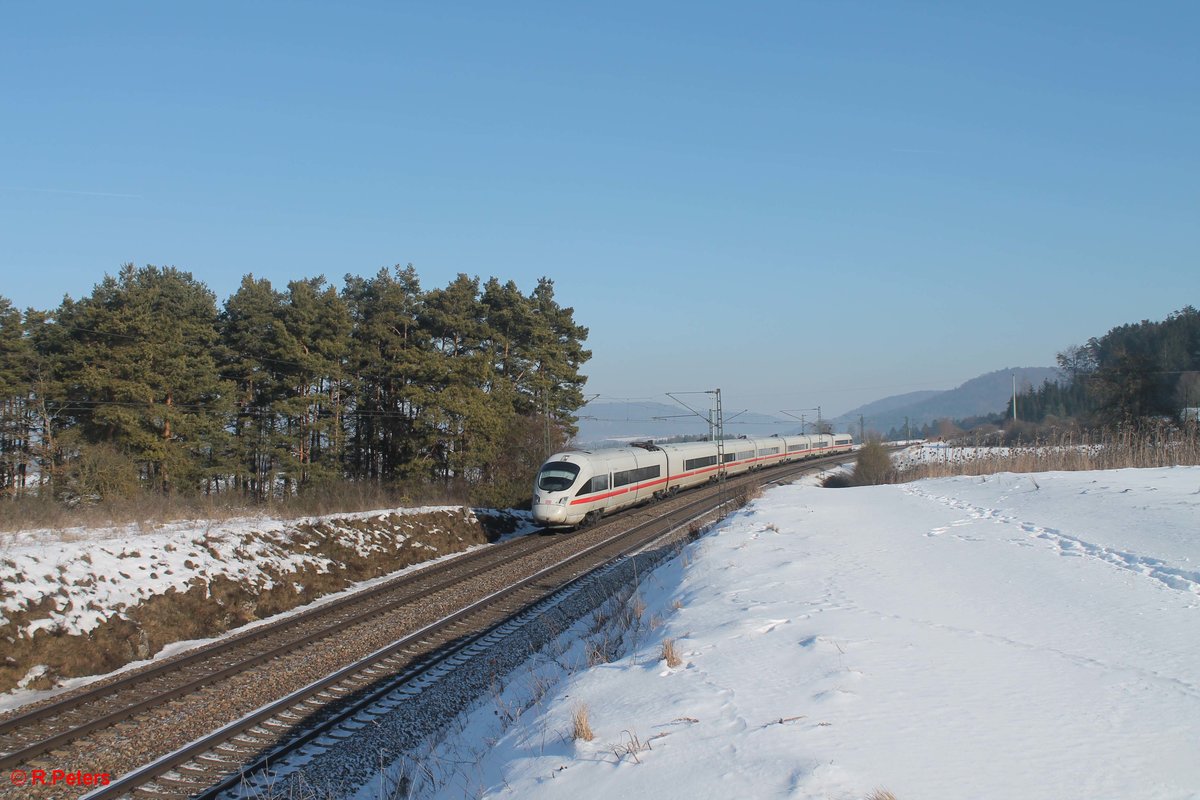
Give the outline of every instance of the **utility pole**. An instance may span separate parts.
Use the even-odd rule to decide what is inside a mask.
[[[686,408],[694,414],[706,420],[709,424],[710,440],[717,444],[717,473],[719,501],[721,508],[726,504],[726,497],[724,443],[724,415],[720,388],[703,392],[665,393],[668,397]],[[677,394],[701,394],[713,395],[713,407],[706,416],[680,400]],[[735,417],[744,412],[739,412],[732,415]]]
[[[859,414],[860,428],[859,444],[865,444],[864,416],[861,414]]]
[[[1012,418],[1014,422],[1017,420],[1017,402],[1016,379],[1015,372],[1012,375]]]
[[[788,411],[780,410],[779,413],[797,420],[801,421],[801,435],[805,435],[806,431],[806,418],[804,413],[801,413],[799,417]],[[797,410],[806,412],[814,410],[818,412],[818,420],[816,433],[820,434],[820,406],[812,408]]]
[[[714,410],[710,420],[710,429],[713,433],[717,446],[718,472],[718,493],[720,506],[723,510],[726,500],[725,463],[723,423],[723,411],[720,387],[711,392],[714,396]]]

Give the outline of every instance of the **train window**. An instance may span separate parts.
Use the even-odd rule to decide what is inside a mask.
[[[753,458],[755,454],[754,451],[745,451],[737,453],[737,459],[740,460],[746,459]]]
[[[770,455],[779,453],[780,449],[779,447],[775,447],[771,448],[765,448],[760,451],[760,455]]]
[[[800,451],[808,449],[808,446],[805,444],[797,444],[793,445],[789,445],[788,452],[793,452]]]
[[[621,486],[637,483],[657,477],[661,474],[661,468],[657,465],[628,470],[613,472],[613,480],[612,484],[614,488]]]
[[[552,462],[544,466],[539,474],[537,484],[542,491],[563,491],[569,488],[575,481],[580,471],[579,466],[566,462]]]
[[[685,460],[684,466],[685,470],[691,470],[714,465],[718,462],[715,454],[711,456],[689,459]]]
[[[737,454],[733,453],[724,453],[723,463],[729,463],[735,460]]]
[[[595,476],[583,484],[576,494],[578,496],[603,491],[608,489],[609,479],[607,474]]]

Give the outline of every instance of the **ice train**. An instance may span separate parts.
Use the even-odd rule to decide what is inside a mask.
[[[852,437],[847,434],[821,434],[729,439],[723,441],[723,464],[718,464],[718,444],[712,441],[671,444],[637,443],[627,447],[559,452],[549,457],[536,475],[531,514],[536,524],[550,528],[567,528],[589,525],[610,513],[717,479],[723,471],[727,476],[797,460],[853,450]]]

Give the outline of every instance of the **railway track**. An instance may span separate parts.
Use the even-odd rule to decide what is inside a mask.
[[[130,718],[143,711],[332,636],[436,592],[489,571],[497,566],[554,544],[545,537],[527,536],[479,549],[267,625],[260,626],[182,655],[131,673],[82,692],[74,692],[0,721],[0,770],[11,769],[68,742]]]
[[[521,563],[533,564],[520,579],[508,581],[502,590],[488,592],[450,614],[410,632],[352,664],[292,692],[93,793],[96,799],[135,794],[152,798],[214,796],[214,789],[244,780],[247,763],[259,771],[334,727],[373,713],[371,707],[456,658],[517,618],[601,566],[625,557],[696,516],[710,512],[718,501],[738,494],[744,484],[778,482],[845,456],[780,467],[729,481],[725,487],[694,491],[570,536],[529,536],[481,549],[284,620],[276,626],[262,626],[154,668],[0,722],[1,766],[23,765],[65,744],[170,703],[176,699],[320,642],[438,593]]]

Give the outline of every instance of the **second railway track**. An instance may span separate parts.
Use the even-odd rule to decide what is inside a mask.
[[[187,694],[321,640],[451,586],[477,576],[505,562],[549,546],[553,542],[537,537],[525,537],[471,551],[457,557],[404,575],[371,588],[249,630],[79,692],[73,692],[0,721],[0,770],[14,767],[67,742],[112,725],[162,703]]]

